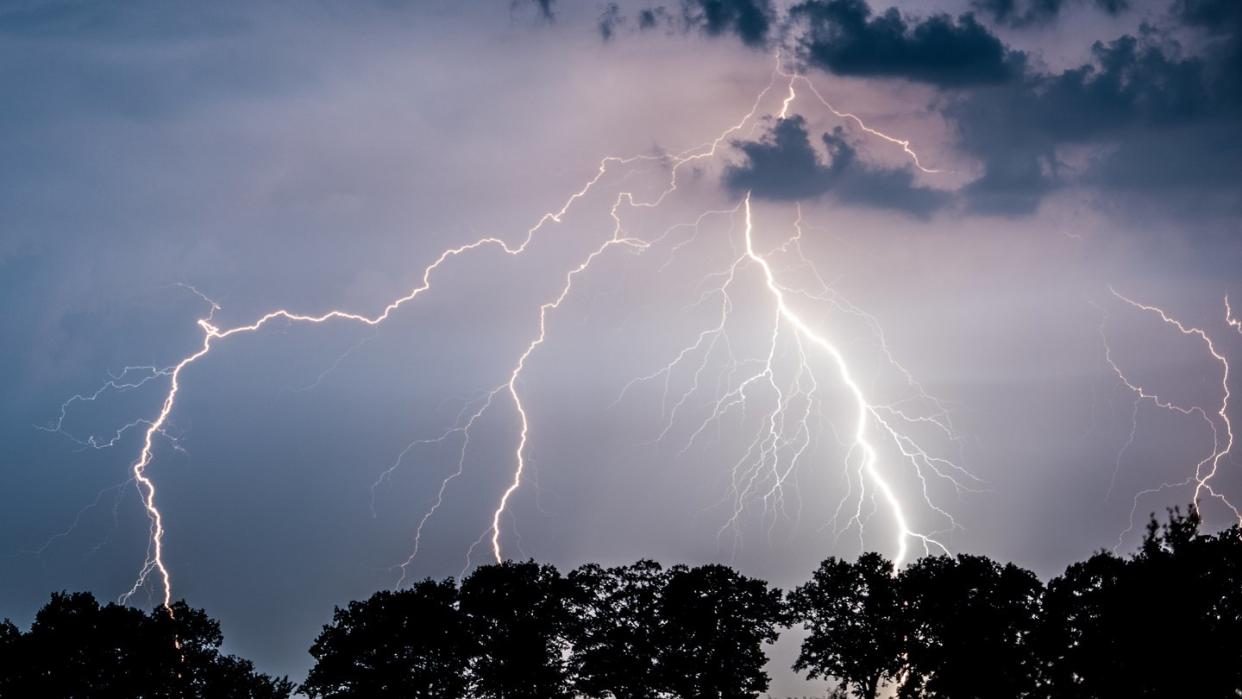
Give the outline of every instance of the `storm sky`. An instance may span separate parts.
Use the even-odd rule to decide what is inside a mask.
[[[1223,447],[1222,367],[1202,342],[1110,292],[1158,307],[1203,330],[1225,360],[1242,362],[1242,335],[1226,323],[1224,297],[1242,300],[1242,6],[1231,0],[944,0],[895,6],[863,0],[584,2],[306,2],[241,3],[12,1],[0,8],[0,614],[24,625],[53,590],[90,590],[110,600],[129,589],[148,551],[144,508],[128,477],[168,379],[78,402],[129,367],[172,365],[202,345],[197,324],[212,308],[191,287],[220,304],[212,319],[219,328],[248,323],[271,309],[375,313],[422,282],[423,270],[446,249],[489,236],[516,243],[596,175],[604,156],[646,156],[610,166],[521,256],[489,247],[450,259],[432,277],[432,287],[380,325],[276,323],[227,340],[185,371],[178,399],[149,469],[165,518],[174,592],[222,621],[228,649],[300,680],[311,660],[305,651],[334,606],[394,585],[419,523],[457,466],[462,424],[539,334],[540,305],[556,299],[567,273],[613,234],[617,206],[624,233],[651,246],[617,246],[602,254],[547,316],[546,341],[531,354],[518,383],[530,424],[527,476],[502,518],[505,555],[563,567],[650,558],[667,563],[720,561],[783,586],[801,583],[826,555],[896,554],[891,509],[857,478],[858,454],[848,449],[857,410],[833,363],[814,357],[817,410],[806,421],[815,438],[772,498],[768,470],[738,508],[738,468],[784,385],[797,379],[796,344],[787,326],[773,361],[779,381],[753,384],[746,403],[711,421],[712,409],[768,356],[775,304],[756,264],[743,265],[730,289],[727,331],[666,374],[656,373],[715,326],[722,308],[722,273],[737,259],[745,230],[741,204],[749,194],[757,244],[816,331],[830,337],[875,403],[907,411],[918,443],[972,475],[918,475],[893,443],[879,449],[913,529],[933,533],[953,552],[981,553],[1034,569],[1045,578],[1100,548],[1134,548],[1147,513],[1190,502],[1196,463]],[[428,522],[408,575],[451,577],[491,556],[486,540],[466,561],[512,477],[518,418],[503,392],[472,429],[461,472]],[[838,117],[795,81],[795,97],[780,119],[789,81],[774,70],[803,75],[838,110],[908,144],[918,163],[899,146]],[[774,694],[816,691],[787,670],[794,642],[783,642],[772,666]],[[1212,484],[1220,494],[1242,500],[1242,462],[1226,454]],[[715,153],[677,170],[677,190],[660,198],[670,182],[670,157],[723,136]],[[1107,361],[1135,384],[1206,417],[1165,410],[1135,397]],[[1228,526],[1231,510],[1215,499],[1203,505],[1208,524]],[[780,248],[797,231],[811,269]],[[130,601],[157,602],[148,584]]]

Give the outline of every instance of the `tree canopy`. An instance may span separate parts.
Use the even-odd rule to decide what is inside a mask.
[[[583,566],[567,575],[572,588],[571,609],[576,619],[572,660],[575,689],[586,696],[611,696],[617,699],[657,699],[661,694],[667,658],[661,651],[662,620],[661,605],[668,574],[657,562],[644,560],[629,566],[605,568],[592,564]]]
[[[790,614],[807,631],[794,669],[838,682],[843,694],[870,699],[886,684],[900,697],[1098,699],[1115,697],[1242,696],[1242,532],[1237,525],[1213,535],[1201,533],[1196,510],[1186,515],[1173,511],[1162,526],[1153,517],[1139,551],[1127,559],[1104,551],[1070,567],[1045,587],[1032,572],[980,556],[926,557],[899,571],[877,554],[865,554],[853,563],[831,558],[788,597]]]
[[[1104,552],[1068,567],[1065,573],[1050,582],[1043,601],[1043,625],[1040,641],[1050,695],[1070,698],[1108,696],[1146,697],[1185,696],[1192,685],[1196,696],[1228,697],[1242,695],[1242,534],[1237,526],[1215,535],[1201,534],[1199,516],[1193,508],[1187,516],[1174,511],[1163,526],[1152,519],[1139,552],[1128,560]]]
[[[169,608],[158,607],[150,612],[116,604],[100,605],[91,593],[54,593],[24,634],[8,621],[0,625],[0,698],[58,697],[64,699],[96,699],[100,697],[124,697],[136,699],[218,699],[235,698],[274,699],[291,696],[293,683],[256,672],[250,661],[219,653],[222,637],[218,622],[178,601]]]
[[[982,556],[925,557],[902,571],[898,580],[910,630],[904,650],[909,670],[901,691],[904,696],[953,699],[981,699],[985,697],[1006,697],[1014,699],[1035,696],[1039,685],[1039,665],[1032,640],[1040,620],[1039,602],[1044,587],[1034,574],[1010,564],[1002,566]]]
[[[472,659],[474,695],[480,699],[567,699],[572,696],[566,659],[573,620],[568,607],[568,584],[554,567],[531,562],[510,562],[480,567],[461,582],[460,607],[478,644],[477,655]]]
[[[312,697],[477,697],[481,699],[538,699],[580,697],[627,699],[695,699],[752,697],[768,687],[763,644],[774,641],[786,615],[781,592],[722,565],[664,568],[649,560],[607,569],[590,563],[563,577],[552,566],[512,562],[479,567],[456,588],[451,581],[424,581],[406,591],[376,593],[370,600],[338,610],[310,651],[318,660],[301,690]]]
[[[1242,531],[1236,526],[1214,534],[1202,533],[1197,511],[1173,511],[1163,524],[1153,518],[1138,550],[1127,558],[1103,551],[1072,565],[1045,585],[1030,571],[975,555],[925,557],[899,570],[877,553],[865,553],[852,562],[830,557],[789,594],[723,565],[664,567],[649,559],[616,568],[587,563],[563,576],[555,567],[530,561],[480,566],[462,581],[428,579],[339,607],[309,649],[315,664],[298,690],[312,699],[736,699],[758,697],[770,687],[765,649],[787,626],[800,625],[804,632],[794,670],[833,683],[832,696],[975,699],[1110,699],[1114,697],[1242,697]],[[147,612],[118,604],[100,605],[90,593],[54,593],[26,631],[0,620],[0,699],[123,697],[127,699],[281,699],[292,695],[294,683],[257,672],[250,661],[219,652],[223,640],[218,622],[181,602]]]
[[[300,691],[311,697],[330,697],[338,699],[454,699],[467,697],[469,660],[475,655],[475,638],[458,606],[458,589],[452,579],[441,582],[425,580],[406,590],[378,592],[365,602],[351,602],[346,609],[336,608],[331,625],[326,626],[309,651],[316,661]]]
[[[905,641],[909,631],[909,623],[904,612],[892,563],[875,553],[867,553],[853,563],[833,558],[826,559],[814,573],[810,581],[794,590],[789,596],[790,612],[809,630],[793,669],[807,672],[810,678],[834,678],[857,697],[874,698],[881,683],[894,681],[905,666]]]
[[[659,635],[662,687],[673,697],[716,699],[752,697],[768,688],[770,677],[762,670],[766,660],[762,645],[776,641],[785,615],[782,594],[764,581],[743,576],[725,565],[706,565],[693,568],[678,566],[671,569],[660,604],[661,630]]]

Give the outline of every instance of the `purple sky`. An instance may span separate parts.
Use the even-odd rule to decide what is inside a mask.
[[[1098,549],[1137,544],[1128,522],[1193,498],[1196,463],[1224,452],[1222,362],[1242,361],[1242,335],[1226,322],[1224,297],[1242,298],[1239,199],[1242,15],[1232,2],[911,2],[888,6],[844,0],[771,5],[753,0],[649,4],[513,3],[98,4],[38,0],[0,9],[0,224],[0,439],[0,614],[25,624],[53,589],[88,589],[109,600],[129,589],[147,554],[148,521],[128,472],[141,450],[144,422],[97,449],[126,425],[158,416],[168,377],[68,405],[60,432],[50,431],[70,395],[91,393],[129,366],[168,367],[199,348],[208,305],[182,284],[215,299],[217,327],[243,326],[276,307],[316,315],[335,308],[372,316],[416,287],[441,252],[491,235],[513,245],[594,178],[603,156],[646,156],[608,170],[516,257],[489,246],[444,262],[426,292],[378,325],[276,323],[222,341],[181,375],[181,390],[147,472],[158,486],[173,593],[221,619],[229,650],[299,680],[311,660],[305,651],[334,606],[395,584],[444,478],[457,471],[462,432],[430,445],[506,384],[572,270],[614,235],[614,203],[628,244],[609,245],[573,282],[514,383],[529,423],[525,476],[501,518],[502,553],[571,567],[590,561],[726,562],[783,586],[799,584],[823,557],[875,549],[894,557],[901,526],[854,440],[862,392],[877,473],[892,490],[908,528],[958,550],[1011,560],[1046,577]],[[448,576],[489,557],[492,514],[513,476],[520,417],[506,388],[472,426],[462,470],[425,526],[409,576]],[[911,146],[926,173],[900,147],[825,108],[800,77],[783,120],[790,79],[774,73],[777,53],[838,109]],[[787,670],[797,646],[791,635],[775,651],[772,694],[817,692]],[[1210,484],[1222,496],[1242,499],[1240,463],[1225,453]],[[743,199],[751,192],[751,242],[787,298],[783,319],[758,259],[747,257]],[[1203,330],[1216,348],[1120,298],[1110,288]],[[713,156],[683,162],[668,192],[675,156],[722,136]],[[1137,396],[1108,364],[1109,356],[1134,387],[1201,414],[1184,415]],[[1235,520],[1224,502],[1204,503],[1209,526]],[[159,602],[155,579],[132,602]],[[913,441],[891,438],[881,418]]]

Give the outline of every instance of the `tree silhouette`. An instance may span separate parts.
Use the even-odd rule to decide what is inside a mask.
[[[1044,605],[1045,617],[1040,639],[1052,696],[1069,698],[1111,696],[1140,697],[1192,696],[1231,697],[1242,696],[1242,534],[1236,526],[1212,536],[1199,533],[1199,515],[1193,508],[1185,517],[1174,509],[1163,527],[1152,518],[1138,554],[1127,560],[1103,552],[1069,567],[1064,574],[1049,583]]]
[[[659,606],[661,623],[659,636],[661,688],[682,699],[730,699],[754,696],[768,688],[769,678],[763,669],[766,658],[761,644],[776,641],[779,626],[786,624],[782,594],[764,581],[743,576],[726,566],[706,565],[693,568],[678,565],[670,569]]]
[[[177,601],[169,610],[157,608],[150,613],[116,604],[101,606],[90,593],[58,593],[38,612],[30,630],[22,634],[8,622],[0,626],[0,698],[56,697],[66,699],[94,699],[100,697],[127,697],[147,699],[221,699],[237,697],[268,699],[290,696],[294,684],[257,673],[249,661],[218,653],[222,638],[218,623],[202,612]]]
[[[1061,576],[1050,581],[1044,597],[1044,622],[1041,627],[1039,642],[1050,689],[1057,695],[1070,699],[1109,695],[1100,692],[1123,691],[1132,667],[1132,658],[1123,646],[1134,640],[1149,643],[1144,627],[1143,613],[1133,608],[1133,601],[1121,597],[1127,593],[1127,562],[1111,553],[1100,552],[1086,561],[1071,564]]]
[[[573,621],[568,606],[568,583],[554,567],[531,562],[510,562],[479,567],[461,583],[460,604],[478,644],[478,654],[473,663],[474,695],[482,699],[558,699],[572,697],[566,661]]]
[[[1017,698],[1034,696],[1039,686],[1039,662],[1033,638],[1040,620],[1040,602],[1043,586],[1034,574],[1011,564],[1002,566],[983,556],[925,557],[903,570],[898,581],[910,628],[906,649],[909,671],[900,695],[956,699],[981,699],[985,697]]]
[[[790,612],[793,619],[808,629],[793,669],[807,672],[810,678],[836,679],[855,697],[874,699],[881,683],[894,681],[905,667],[904,656],[907,625],[892,564],[877,553],[866,553],[853,563],[833,558],[826,559],[815,572],[809,582],[795,589],[789,596]]]
[[[780,628],[800,622],[807,632],[794,668],[812,677],[837,680],[832,698],[875,699],[882,685],[895,685],[902,699],[1077,699],[1195,697],[1242,697],[1242,530],[1237,525],[1213,535],[1202,534],[1197,510],[1173,511],[1163,525],[1152,519],[1138,551],[1127,559],[1103,552],[1070,566],[1046,587],[1029,571],[980,556],[926,557],[895,574],[892,563],[871,552],[851,563],[831,557],[786,598],[766,583],[720,565],[662,567],[651,560],[611,569],[588,563],[563,578],[553,566],[514,562],[478,567],[464,582],[423,580],[407,590],[381,592],[337,610],[309,650],[316,662],[300,690],[313,699],[751,699],[768,688],[763,645],[775,641]],[[293,683],[256,672],[250,661],[222,654],[219,624],[183,602],[148,613],[116,604],[101,605],[88,593],[58,593],[38,613],[28,632],[0,621],[0,699],[123,697],[127,699],[277,699],[291,696]]]
[[[21,637],[21,631],[10,621],[6,619],[0,622],[0,697],[6,697],[17,696],[17,682],[22,664],[18,654],[18,647]]]
[[[568,575],[571,588],[571,610],[577,620],[573,641],[572,664],[576,691],[588,697],[614,697],[618,699],[657,699],[661,691],[662,650],[659,644],[661,629],[660,606],[668,576],[658,563],[646,560],[628,566],[605,569],[593,564],[583,566]]]
[[[467,672],[474,653],[474,640],[463,613],[457,608],[458,592],[453,579],[437,582],[427,578],[407,590],[378,592],[364,602],[351,602],[346,609],[336,608],[332,623],[325,626],[309,652],[317,660],[300,689],[310,697],[341,699],[456,699],[468,696],[469,682]]]

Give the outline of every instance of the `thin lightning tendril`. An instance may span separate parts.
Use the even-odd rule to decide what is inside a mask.
[[[1122,384],[1135,395],[1135,411],[1132,415],[1131,431],[1121,453],[1133,442],[1136,429],[1137,406],[1145,400],[1164,410],[1187,416],[1196,416],[1206,423],[1212,435],[1212,448],[1210,453],[1196,463],[1191,475],[1181,482],[1165,482],[1155,487],[1142,490],[1135,495],[1127,528],[1118,535],[1117,548],[1133,529],[1137,510],[1142,497],[1174,488],[1194,486],[1192,502],[1199,507],[1205,493],[1225,505],[1242,525],[1242,512],[1222,493],[1213,488],[1211,481],[1218,473],[1221,463],[1231,452],[1234,444],[1234,434],[1229,412],[1229,404],[1232,396],[1230,388],[1230,363],[1205,330],[1185,324],[1160,307],[1136,301],[1109,287],[1110,293],[1118,300],[1136,309],[1156,315],[1164,323],[1174,328],[1182,335],[1197,338],[1221,369],[1221,400],[1218,408],[1212,412],[1200,406],[1184,406],[1166,399],[1130,379],[1115,361],[1102,324],[1099,332],[1103,342],[1105,360]],[[1227,296],[1224,300],[1226,324],[1242,334],[1242,326],[1234,317]],[[1121,456],[1119,452],[1117,465],[1120,469]]]

